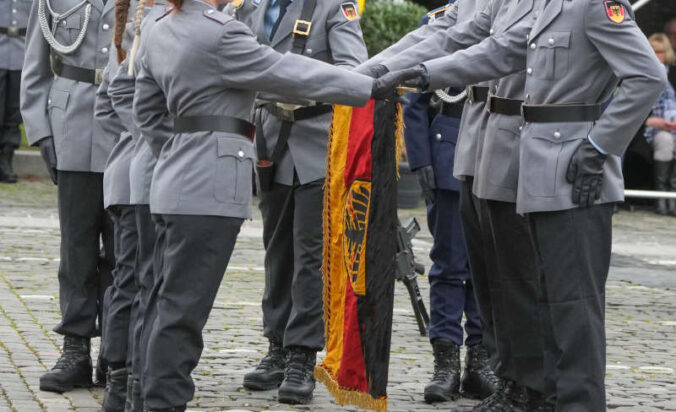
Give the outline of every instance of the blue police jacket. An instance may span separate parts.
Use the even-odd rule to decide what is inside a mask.
[[[460,123],[460,119],[439,114],[437,109],[430,108],[430,101],[432,93],[419,94],[413,93],[408,93],[405,98],[409,101],[404,105],[403,112],[405,127],[405,142],[408,160],[411,170],[430,165],[434,168],[437,189],[460,191],[460,182],[453,177],[453,171],[455,148],[457,141]],[[422,18],[421,25],[428,24],[431,18],[438,18],[448,6],[430,11]],[[451,91],[452,95],[459,91]],[[456,1],[452,0],[449,5]]]

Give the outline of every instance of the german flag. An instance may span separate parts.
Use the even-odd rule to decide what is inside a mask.
[[[393,103],[372,100],[362,108],[335,106],[327,159],[327,174],[324,204],[324,245],[323,249],[324,313],[327,356],[315,371],[316,378],[325,384],[337,402],[382,411],[387,409],[387,386],[392,324],[397,227],[396,190],[398,148],[403,132],[401,108]]]

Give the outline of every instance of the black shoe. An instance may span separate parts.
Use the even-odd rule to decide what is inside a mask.
[[[526,388],[520,386],[513,381],[501,380],[496,390],[493,394],[486,398],[471,411],[475,412],[531,412],[528,408],[528,392]]]
[[[499,381],[490,367],[488,359],[488,354],[485,347],[481,344],[468,347],[465,359],[465,369],[462,378],[462,393],[465,397],[477,399],[485,399],[490,396],[496,391]]]
[[[424,393],[424,398],[427,403],[441,402],[455,400],[459,397],[460,379],[460,351],[459,346],[448,340],[442,339],[437,339],[433,342],[434,364],[434,373],[430,382],[425,386]]]
[[[654,161],[654,183],[656,191],[667,191],[670,183],[670,176],[672,167],[671,162],[659,161]],[[665,215],[669,213],[667,199],[657,199],[655,205],[655,212],[661,215]]]
[[[95,375],[94,386],[104,388],[106,387],[107,377],[108,365],[108,361],[99,355],[97,362],[97,366],[95,371]]]
[[[278,395],[279,402],[290,404],[304,404],[309,403],[313,396],[313,391],[315,387],[314,370],[316,362],[316,351],[307,348],[297,347],[292,347],[289,352],[284,373],[284,379],[279,388]]]
[[[110,366],[107,373],[107,383],[103,401],[102,412],[123,412],[125,408],[126,395],[127,391],[128,372],[125,367],[113,370]]]
[[[555,405],[548,402],[547,398],[542,394],[533,390],[527,389],[527,400],[526,411],[531,412],[555,412]]]
[[[16,183],[18,179],[17,175],[13,172],[13,161],[14,149],[3,149],[0,153],[0,182],[5,183]]]
[[[267,355],[261,361],[254,371],[244,375],[243,386],[250,390],[268,390],[278,388],[284,379],[284,371],[287,353],[285,349],[278,343],[270,341],[269,348]]]
[[[75,388],[88,388],[92,386],[92,364],[90,354],[90,339],[71,336],[64,336],[63,353],[52,369],[40,377],[40,390],[45,391],[61,393],[69,391]]]
[[[173,407],[169,408],[157,409],[149,409],[145,412],[183,412],[187,409],[185,405],[181,406]]]

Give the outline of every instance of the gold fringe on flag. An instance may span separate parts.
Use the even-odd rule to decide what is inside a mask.
[[[368,394],[351,389],[340,387],[330,372],[321,365],[315,366],[315,378],[324,384],[337,402],[342,405],[353,405],[363,409],[375,410],[377,412],[387,412],[388,402],[387,398],[383,398],[375,399]]]

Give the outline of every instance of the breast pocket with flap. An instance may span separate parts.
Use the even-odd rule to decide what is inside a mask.
[[[568,73],[570,54],[570,46],[571,32],[547,32],[539,35],[536,41],[537,47],[535,63],[532,68],[534,77],[539,79],[552,80],[560,79]]]

